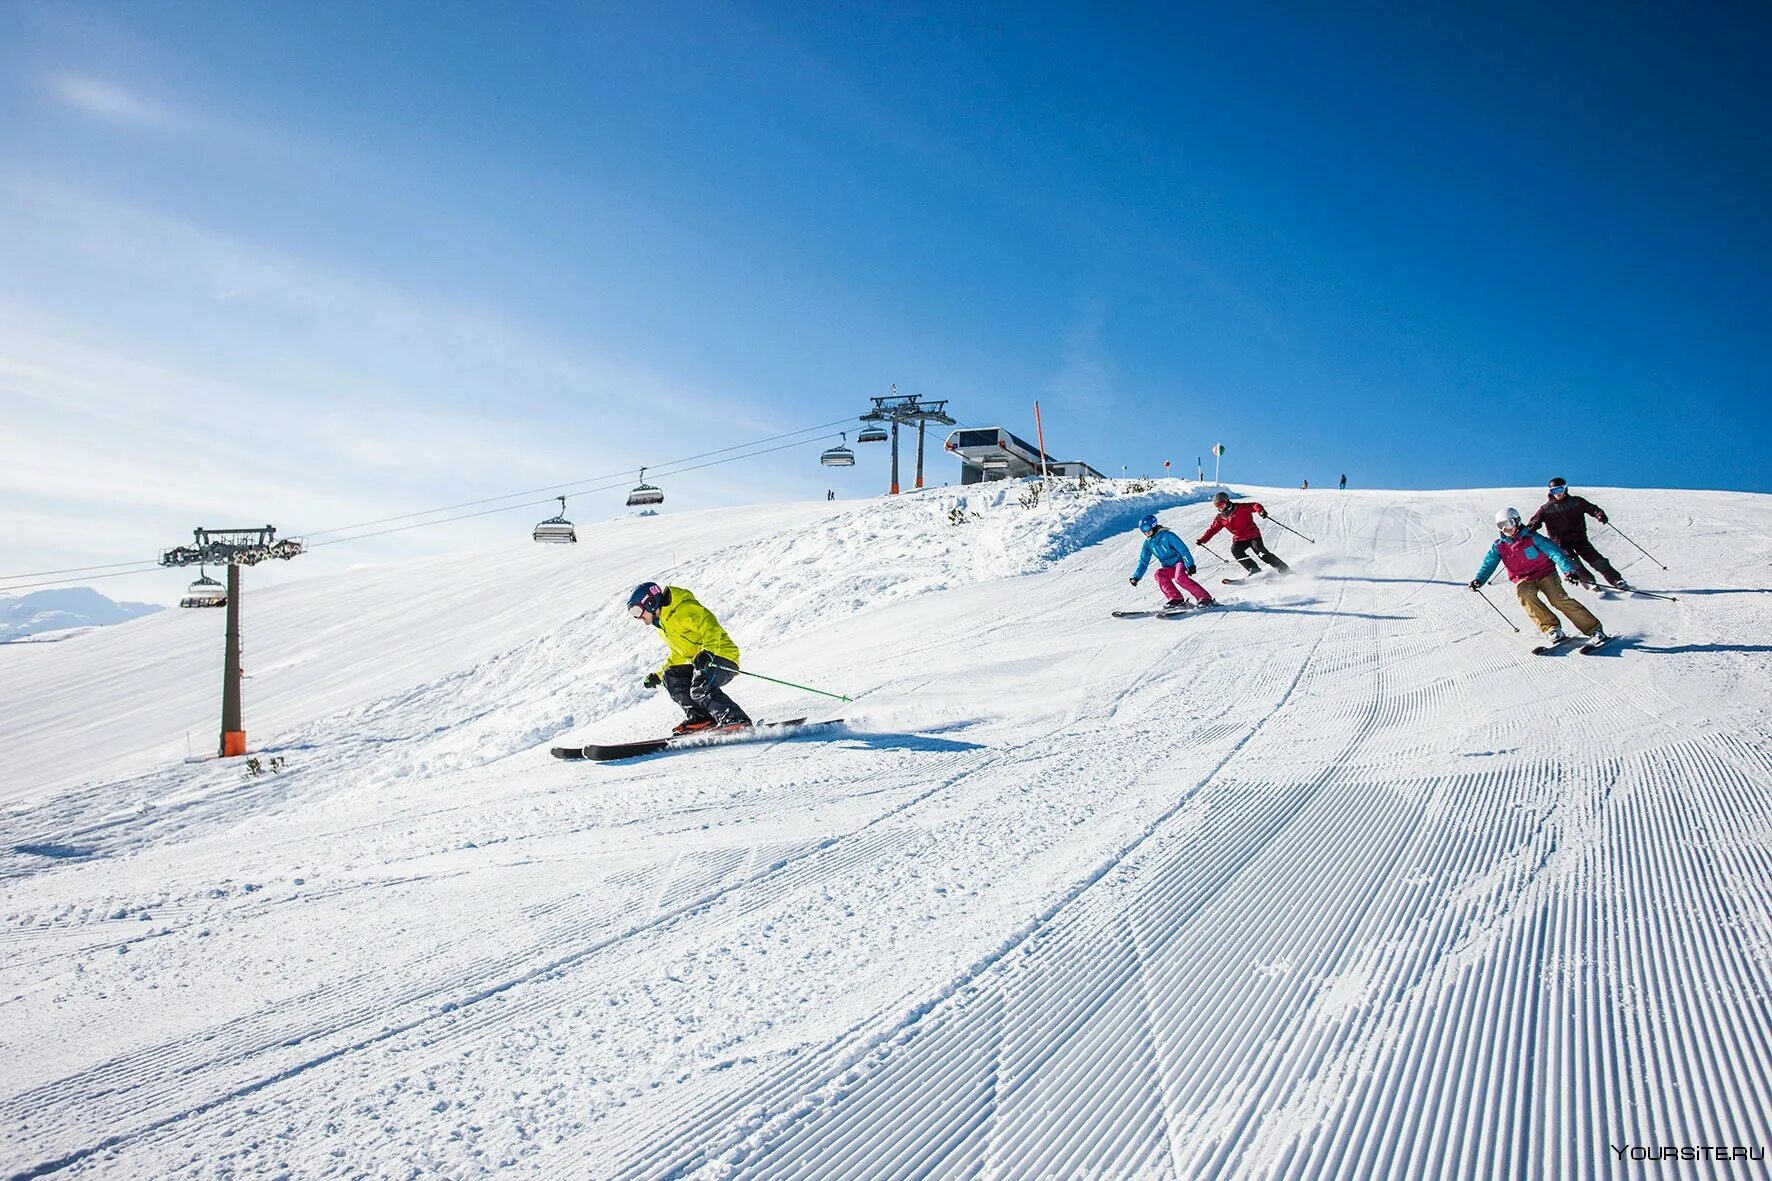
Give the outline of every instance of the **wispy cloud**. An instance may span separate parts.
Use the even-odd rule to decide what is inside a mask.
[[[150,126],[168,126],[185,121],[171,108],[143,98],[114,83],[79,73],[67,71],[51,71],[44,76],[45,89],[58,102],[87,114],[101,118]]]
[[[204,522],[272,520],[287,531],[324,528],[434,505],[598,475],[683,451],[674,423],[715,422],[752,413],[584,336],[565,342],[493,310],[305,258],[121,202],[51,185],[0,184],[0,253],[10,258],[0,292],[0,499],[35,516],[0,514],[0,573],[149,555]],[[364,561],[422,548],[456,548],[514,535],[510,519],[497,517],[340,549],[338,561]],[[165,578],[119,586],[136,597],[166,597]],[[64,533],[41,522],[82,518],[90,527]]]

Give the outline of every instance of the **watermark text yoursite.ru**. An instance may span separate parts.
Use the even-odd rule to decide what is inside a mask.
[[[1619,1161],[1658,1162],[1763,1162],[1766,1158],[1765,1146],[1685,1145],[1674,1146],[1662,1145],[1626,1145],[1610,1144]]]

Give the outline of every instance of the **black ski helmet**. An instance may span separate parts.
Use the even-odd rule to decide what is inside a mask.
[[[1231,498],[1227,492],[1221,491],[1215,495],[1212,501],[1214,507],[1222,509],[1231,503]]]
[[[655,582],[641,583],[629,597],[627,605],[631,614],[640,619],[642,613],[651,615],[656,619],[664,597],[664,589]]]
[[[1567,493],[1568,489],[1567,481],[1561,477],[1551,478],[1548,484],[1548,492],[1553,495],[1560,492]]]

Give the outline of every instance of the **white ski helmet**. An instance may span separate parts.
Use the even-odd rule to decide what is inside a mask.
[[[1516,530],[1520,528],[1522,524],[1520,515],[1517,509],[1510,507],[1496,511],[1495,522],[1498,528],[1511,524]]]

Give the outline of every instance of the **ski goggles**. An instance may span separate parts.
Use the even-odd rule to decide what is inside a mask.
[[[1553,497],[1557,497],[1568,496],[1570,489],[1566,486],[1556,486],[1548,489],[1549,495]]]
[[[646,613],[646,608],[642,605],[636,604],[629,607],[630,615],[635,619],[644,621]]]

